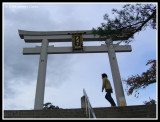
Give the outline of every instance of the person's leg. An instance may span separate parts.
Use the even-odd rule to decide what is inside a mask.
[[[111,96],[109,91],[107,90],[106,89],[106,93],[105,97],[110,103],[111,105],[111,102],[110,99],[111,101],[110,96]]]
[[[116,106],[116,105],[112,97],[111,96],[112,89],[111,91],[110,89],[105,91],[107,92],[105,98],[110,102],[111,106]]]

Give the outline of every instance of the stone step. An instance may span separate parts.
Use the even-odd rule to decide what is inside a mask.
[[[4,113],[4,118],[84,118],[86,117],[84,113],[85,113],[83,109],[56,109],[58,110],[54,109],[56,110],[5,110]]]
[[[132,106],[116,107],[97,108],[93,108],[94,112],[95,112],[96,118],[156,118],[156,105],[140,105],[136,106]],[[86,114],[85,109],[55,109],[51,110],[4,110],[4,118],[86,118]]]
[[[132,106],[118,107],[98,108],[94,108],[94,112],[95,112],[97,118],[155,118],[156,116],[156,105],[140,105],[138,106]]]

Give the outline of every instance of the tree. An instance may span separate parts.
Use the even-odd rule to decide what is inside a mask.
[[[101,27],[96,28],[98,29],[93,28],[92,31],[95,36],[96,34],[107,39],[110,38],[112,38],[112,40],[121,40],[127,43],[131,42],[134,37],[134,34],[143,30],[148,26],[153,27],[151,28],[156,29],[156,5],[154,4],[136,4],[130,5],[132,4],[127,4],[125,5],[124,5],[122,10],[118,11],[117,9],[112,9],[113,14],[114,14],[118,15],[113,19],[110,19],[108,14],[105,14],[104,16],[104,20],[106,20],[106,23],[101,23]],[[121,37],[125,37],[126,38],[121,38]]]
[[[127,84],[127,88],[128,92],[127,90],[127,95],[132,95],[132,94],[135,90],[135,97],[138,97],[139,93],[138,90],[146,88],[147,86],[151,84],[156,83],[156,60],[149,60],[146,65],[152,64],[151,65],[151,67],[147,71],[142,73],[141,76],[137,74],[138,75],[133,75],[126,80],[122,80]]]
[[[46,110],[51,109],[49,110],[54,109],[59,109],[59,107],[57,106],[52,105],[52,103],[48,102],[44,104],[43,105],[43,110]]]
[[[150,101],[144,101],[144,104],[147,105],[155,105],[156,103],[156,101],[150,98],[149,97]]]

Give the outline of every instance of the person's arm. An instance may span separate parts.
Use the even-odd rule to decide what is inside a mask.
[[[102,93],[105,87],[105,80],[103,79],[102,89]]]

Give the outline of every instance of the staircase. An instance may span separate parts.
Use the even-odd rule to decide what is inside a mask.
[[[97,118],[156,118],[156,105],[139,105],[137,106],[126,106],[116,107],[100,108],[93,108],[94,111]]]
[[[134,106],[116,107],[96,108],[93,108],[94,112],[96,116],[96,118],[146,118],[144,119],[151,118],[156,118],[156,105],[137,105],[139,106]],[[52,110],[4,110],[4,118],[86,118],[86,114],[85,109],[56,109]]]
[[[4,113],[4,118],[86,118],[85,114],[84,109],[54,109],[52,110],[5,110]]]

